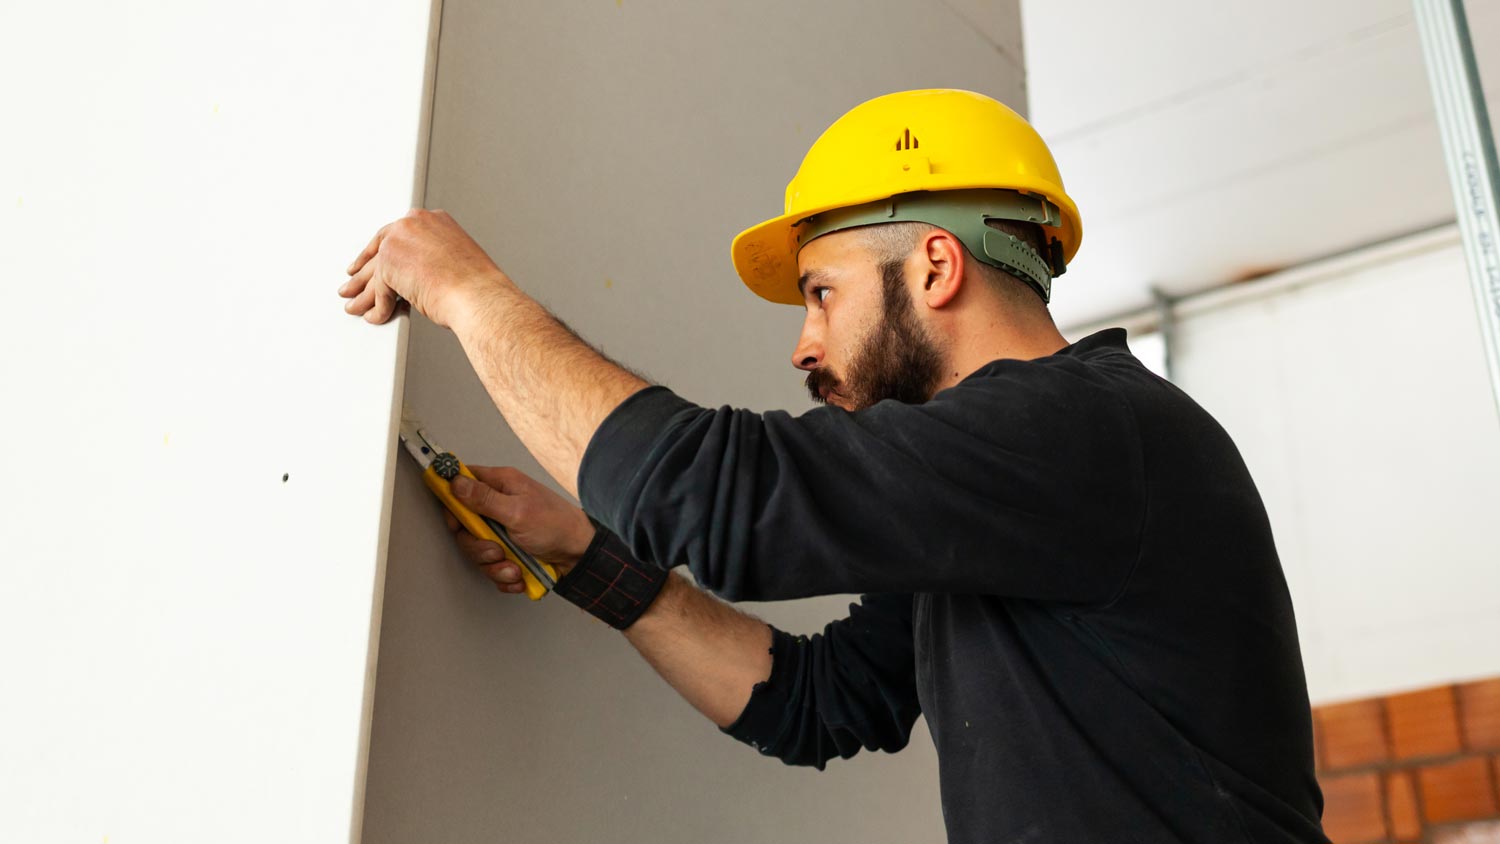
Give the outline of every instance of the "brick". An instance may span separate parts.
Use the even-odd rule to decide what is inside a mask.
[[[1456,754],[1462,750],[1453,687],[1443,686],[1389,697],[1385,700],[1389,721],[1392,752],[1397,759],[1408,759]]]
[[[1500,677],[1488,680],[1463,684],[1457,687],[1459,709],[1465,746],[1470,750],[1500,750]]]
[[[1328,777],[1320,781],[1325,801],[1323,824],[1325,833],[1329,838],[1342,844],[1356,844],[1383,840],[1387,837],[1380,776],[1376,771]]]
[[[1316,735],[1321,740],[1320,760],[1326,769],[1330,771],[1388,761],[1390,757],[1386,733],[1384,703],[1380,698],[1318,707],[1314,712]]]
[[[1422,834],[1422,825],[1416,800],[1415,786],[1410,773],[1406,771],[1395,771],[1387,773],[1385,781],[1387,817],[1389,821],[1391,834],[1400,839],[1419,839]]]
[[[1417,773],[1425,819],[1430,823],[1441,823],[1485,818],[1500,815],[1488,760],[1484,757],[1475,756],[1440,765],[1427,766],[1419,769]]]

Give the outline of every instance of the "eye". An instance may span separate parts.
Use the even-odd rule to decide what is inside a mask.
[[[818,286],[813,288],[813,294],[818,300],[820,304],[826,301],[826,294],[831,293],[831,288],[823,286]]]

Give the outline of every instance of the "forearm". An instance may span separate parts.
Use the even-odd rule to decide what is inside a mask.
[[[729,606],[682,577],[635,559],[617,536],[600,527],[574,569],[558,581],[557,593],[623,633],[644,658],[674,689],[729,736],[791,764],[821,767],[832,757],[850,757],[862,747],[894,751],[904,746],[920,709],[915,689],[910,595],[865,595],[847,618],[825,625],[824,632],[810,637],[789,635]]]
[[[646,381],[600,354],[503,275],[467,294],[451,325],[484,387],[512,430],[548,473],[576,497],[578,466],[596,428],[624,399],[648,385]]]
[[[766,623],[738,611],[695,586],[684,577],[672,575],[650,608],[624,632],[626,637],[658,673],[692,705],[721,728],[732,724],[744,709],[756,684],[767,680],[772,670],[771,629]]]

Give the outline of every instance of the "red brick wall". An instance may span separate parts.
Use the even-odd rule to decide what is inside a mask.
[[[1324,827],[1335,844],[1442,844],[1446,842],[1500,842],[1500,678],[1496,678],[1314,708],[1313,715],[1317,769],[1325,798]]]

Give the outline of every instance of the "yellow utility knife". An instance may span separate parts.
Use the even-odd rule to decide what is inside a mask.
[[[509,557],[520,564],[527,596],[535,602],[556,586],[557,574],[552,566],[537,559],[516,544],[504,526],[495,520],[472,511],[457,498],[450,487],[451,480],[460,475],[478,481],[475,475],[454,454],[436,446],[416,419],[403,413],[400,437],[407,451],[422,468],[424,483],[471,534],[478,538],[495,542],[503,547]]]

